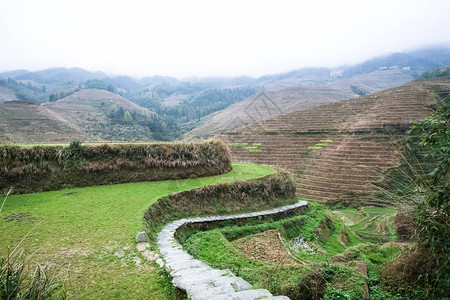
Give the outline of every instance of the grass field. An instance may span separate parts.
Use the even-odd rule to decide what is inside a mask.
[[[276,172],[272,169],[259,165],[235,163],[231,172],[221,175],[205,178],[152,182],[145,182],[73,189],[22,195],[13,195],[8,198],[0,216],[0,257],[5,257],[9,251],[17,245],[21,239],[29,233],[20,246],[24,248],[24,253],[31,256],[29,264],[36,262],[49,266],[68,278],[66,289],[70,298],[81,299],[174,299],[173,289],[167,279],[155,266],[145,263],[138,267],[133,261],[137,256],[134,239],[137,232],[143,230],[142,219],[147,208],[159,198],[172,193],[211,184],[257,178]]]

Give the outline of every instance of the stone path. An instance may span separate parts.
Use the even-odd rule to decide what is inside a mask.
[[[157,244],[164,261],[165,270],[173,277],[173,284],[177,287],[185,291],[190,298],[194,300],[212,299],[219,300],[277,299],[290,299],[285,296],[273,296],[268,290],[262,289],[253,289],[251,284],[250,284],[240,277],[235,276],[230,270],[219,270],[211,268],[205,263],[196,259],[182,249],[182,247],[176,240],[174,236],[177,229],[185,224],[192,223],[201,223],[228,220],[237,219],[249,219],[258,217],[278,214],[282,215],[299,208],[307,205],[307,201],[300,201],[295,204],[268,210],[257,212],[223,216],[202,217],[183,219],[174,221],[165,226],[158,235],[157,240]]]

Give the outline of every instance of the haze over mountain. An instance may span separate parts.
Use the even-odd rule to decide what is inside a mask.
[[[426,70],[450,64],[450,50],[446,48],[431,48],[418,51],[395,54],[377,58],[352,66],[344,66],[337,68],[306,68],[280,74],[268,75],[256,78],[242,76],[234,78],[192,78],[184,80],[163,76],[152,76],[141,78],[130,77],[125,75],[112,77],[102,72],[90,72],[80,68],[57,68],[33,72],[18,70],[0,73],[0,101],[20,100],[42,103],[80,131],[90,140],[145,140],[152,139],[165,140],[180,139],[185,132],[188,138],[199,137],[203,138],[266,118],[319,105],[360,96],[401,85],[412,80]],[[101,106],[105,94],[91,90],[109,91],[108,98],[112,103]],[[130,114],[136,113],[137,119],[132,115],[132,126],[125,119],[125,110]],[[117,99],[126,104],[118,105],[117,112],[111,109]],[[145,113],[139,109],[146,108]],[[110,123],[111,116],[115,120]]]
[[[189,1],[153,1],[133,0],[130,5],[112,1],[69,0],[65,1],[43,0],[38,2],[32,1],[2,1],[0,22],[0,70],[23,69],[41,70],[53,67],[80,67],[90,70],[100,70],[114,74],[127,74],[135,76],[160,75],[180,77],[191,76],[233,76],[246,75],[256,77],[310,66],[325,67],[352,64],[385,54],[438,45],[450,46],[450,36],[446,28],[450,27],[448,15],[450,4],[447,0],[422,1],[410,0],[407,5],[402,1],[367,1],[349,0],[299,1],[283,0],[279,2],[250,0],[244,2],[235,0],[210,2],[201,0]]]

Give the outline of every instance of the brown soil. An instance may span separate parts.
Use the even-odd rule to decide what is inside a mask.
[[[247,256],[248,258],[255,259],[270,263],[277,263],[285,265],[289,264],[293,264],[297,263],[291,256],[281,241],[281,237],[279,232],[275,230],[270,230],[257,234],[251,237],[245,237],[234,241],[233,244]]]

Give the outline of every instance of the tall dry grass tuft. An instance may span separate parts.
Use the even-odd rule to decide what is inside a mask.
[[[12,187],[11,187],[6,194],[6,195],[3,202],[2,203],[1,207],[0,208],[0,214],[3,209],[4,205],[5,204],[8,197],[12,190]]]

